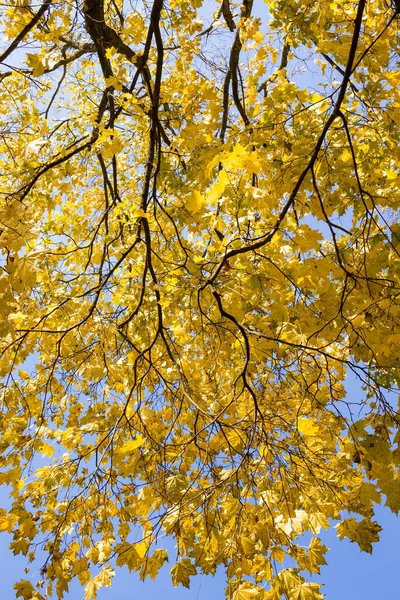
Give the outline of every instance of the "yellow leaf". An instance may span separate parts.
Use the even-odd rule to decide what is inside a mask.
[[[166,549],[157,549],[152,556],[148,558],[143,562],[140,573],[140,577],[143,581],[147,576],[154,580],[157,576],[159,571],[164,564],[164,563],[168,561],[168,555]]]
[[[289,592],[288,597],[291,600],[323,600],[324,596],[320,591],[321,585],[323,584],[319,584],[311,582],[304,582]]]
[[[116,546],[117,557],[116,562],[117,566],[121,566],[126,565],[130,571],[136,570],[139,564],[139,557],[134,544],[124,542]]]
[[[314,419],[302,417],[298,419],[298,431],[306,436],[312,436],[310,437],[317,436],[319,432],[318,422],[317,424],[314,420]]]
[[[36,54],[31,53],[27,53],[26,56],[26,62],[29,67],[33,70],[33,75],[34,77],[38,77],[42,75],[43,74],[45,70],[45,66],[42,61],[42,58]]]
[[[44,457],[51,457],[54,453],[55,451],[53,447],[49,444],[43,442],[40,446],[40,451]]]
[[[4,509],[0,508],[0,531],[6,531],[11,532],[14,526],[18,521],[18,517],[16,515],[9,513]]]
[[[143,541],[135,545],[135,549],[139,557],[140,558],[144,558],[148,549],[148,545]]]
[[[355,518],[351,517],[336,525],[338,536],[341,540],[347,537],[352,541],[355,542],[359,545],[360,549],[371,554],[372,552],[372,543],[379,541],[379,533],[382,529],[377,522],[371,521],[367,519],[363,519],[362,521],[358,522]]]
[[[245,583],[240,585],[238,589],[233,593],[232,600],[260,600],[265,596],[265,591],[262,587],[255,586],[249,583]]]
[[[31,582],[27,580],[22,580],[18,582],[12,587],[16,590],[16,596],[17,598],[21,597],[25,600],[31,600],[35,591],[33,586]]]
[[[314,572],[319,573],[321,565],[326,565],[327,563],[324,555],[328,550],[328,548],[322,544],[320,538],[312,538],[309,544],[308,551],[308,557],[310,565],[310,569]]]
[[[105,82],[107,87],[114,87],[116,90],[121,91],[122,89],[122,84],[118,78],[114,76],[110,76],[112,77],[108,77]]]
[[[308,513],[308,521],[312,532],[317,535],[320,533],[322,527],[324,529],[329,529],[330,523],[327,517],[321,512],[317,513]]]
[[[244,536],[242,536],[240,540],[243,549],[246,555],[254,555],[255,551],[255,542],[248,537]]]
[[[106,566],[102,568],[99,574],[89,581],[85,587],[84,600],[92,600],[96,598],[98,589],[104,586],[109,588],[111,585],[111,580],[115,574],[114,570],[110,566]]]
[[[10,543],[10,549],[12,549],[14,555],[20,554],[20,553],[26,556],[28,552],[30,547],[30,543],[29,540],[23,539],[18,539]]]
[[[176,563],[172,568],[170,572],[172,576],[172,582],[175,587],[181,584],[185,587],[190,588],[190,577],[196,575],[196,567],[192,564],[190,559],[186,558]]]
[[[285,559],[285,552],[282,548],[278,546],[275,546],[271,548],[271,557],[273,560],[277,560],[279,562],[283,563]]]
[[[347,149],[345,149],[342,153],[340,157],[343,162],[347,163],[352,161],[352,156],[351,152]]]
[[[189,212],[194,213],[198,212],[202,207],[204,201],[203,197],[199,191],[195,190],[193,190],[189,195],[186,200],[185,203],[185,207]]]
[[[400,510],[400,479],[395,479],[387,483],[382,487],[382,491],[386,496],[386,501],[385,505],[389,507],[391,510],[397,514]]]
[[[399,173],[393,169],[390,169],[383,172],[386,177],[387,181],[391,182],[397,180],[399,176]]]
[[[306,582],[304,578],[299,575],[297,569],[285,569],[279,573],[277,578],[279,583],[278,583],[281,593],[289,600],[323,600],[323,595],[320,591],[321,584]]]
[[[101,586],[101,584],[93,579],[91,579],[86,585],[85,587],[84,600],[93,600],[97,598],[97,591]]]
[[[88,572],[88,560],[84,557],[82,557],[74,561],[72,568],[72,573],[78,575],[79,575],[85,572]]]
[[[131,452],[144,445],[145,441],[145,439],[142,435],[138,434],[134,440],[129,440],[123,443],[121,447],[119,449],[119,453],[124,454],[130,453]]]

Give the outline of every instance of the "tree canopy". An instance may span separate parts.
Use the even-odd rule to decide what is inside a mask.
[[[10,504],[0,510],[0,529],[13,534],[12,551],[32,561],[44,555],[40,579],[26,575],[14,586],[20,599],[63,597],[72,578],[80,579],[87,600],[102,586],[109,586],[118,566],[152,579],[169,559],[173,584],[188,586],[195,573],[214,574],[220,565],[226,570],[228,600],[321,600],[324,594],[312,578],[326,562],[320,531],[336,521],[339,538],[347,537],[369,553],[381,530],[374,518],[374,504],[384,502],[394,513],[400,510],[398,407],[400,336],[400,183],[399,1],[381,0],[285,0],[255,1],[115,0],[55,1],[11,0],[1,6],[0,139],[1,359],[0,482],[10,487]],[[345,382],[351,376],[363,390],[356,398],[346,393]],[[166,537],[175,539],[176,551],[171,554],[163,545]]]

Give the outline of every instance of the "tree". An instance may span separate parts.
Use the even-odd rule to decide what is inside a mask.
[[[17,598],[62,597],[73,577],[85,587],[85,600],[95,598],[98,587],[110,585],[116,564],[153,579],[169,557],[173,583],[187,586],[195,573],[213,574],[220,564],[227,570],[227,597],[236,600],[320,600],[320,585],[308,580],[326,562],[319,532],[338,519],[338,533],[369,553],[381,530],[374,518],[374,504],[383,501],[396,513],[400,508],[398,409],[393,399],[399,383],[400,259],[399,117],[398,2],[279,0],[266,2],[216,2],[97,0],[69,2],[13,0],[2,6],[1,103],[1,360],[2,393],[0,482],[11,487],[11,505],[0,512],[0,528],[13,534],[11,549],[33,561],[39,549],[46,553],[40,580],[23,579],[15,585]],[[356,377],[365,392],[362,399],[347,396],[344,384],[347,376]],[[176,557],[162,547],[163,534],[176,539]],[[287,567],[286,556],[294,560],[298,568]]]

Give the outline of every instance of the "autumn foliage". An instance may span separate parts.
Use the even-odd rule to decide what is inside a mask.
[[[226,571],[228,600],[322,600],[322,589],[312,578],[326,562],[320,531],[338,521],[337,532],[370,553],[381,528],[374,518],[374,504],[383,502],[396,513],[400,508],[397,389],[400,377],[400,224],[400,139],[399,2],[386,0],[280,0],[239,2],[92,0],[83,2],[12,0],[1,6],[0,93],[0,250],[1,352],[0,481],[10,492],[10,503],[0,510],[0,529],[12,534],[11,550],[32,562],[43,556],[39,577],[21,574],[15,594],[22,599],[63,598],[73,577],[81,582],[87,600],[102,586],[109,586],[118,566],[153,579],[168,560],[173,583],[188,586],[195,573],[214,574],[219,566]],[[346,377],[358,382],[359,395],[346,394]],[[175,553],[164,547],[165,538],[174,539]]]

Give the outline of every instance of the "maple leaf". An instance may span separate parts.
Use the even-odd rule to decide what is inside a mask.
[[[35,593],[34,587],[30,581],[26,580],[22,580],[18,582],[13,586],[16,591],[16,597],[18,598],[22,598],[25,600],[30,600],[34,597],[34,593]]]
[[[9,513],[4,509],[0,509],[0,530],[3,531],[7,531],[10,533],[18,520],[17,516]]]
[[[29,540],[23,539],[17,539],[10,544],[10,547],[15,555],[20,553],[26,556],[28,552],[30,547],[30,543]]]
[[[172,576],[172,581],[175,587],[181,584],[185,587],[190,588],[190,577],[196,575],[197,571],[196,568],[189,559],[182,559],[175,564],[172,568],[170,572]]]
[[[391,510],[397,514],[400,510],[400,479],[395,479],[392,481],[387,483],[383,486],[382,491],[386,496],[386,504]]]
[[[372,554],[372,543],[379,541],[379,533],[382,529],[377,522],[371,521],[364,519],[359,522],[354,517],[345,520],[337,525],[336,528],[340,539],[347,537],[352,541],[357,543],[362,550]]]
[[[203,198],[201,194],[198,190],[193,190],[186,200],[185,203],[185,207],[190,213],[194,213],[198,212],[201,208],[204,202]]]
[[[327,563],[324,555],[329,550],[326,546],[322,544],[320,538],[312,538],[309,544],[308,551],[308,559],[312,570],[317,573],[320,573],[320,565],[326,565]]]
[[[134,440],[128,440],[122,444],[120,448],[119,447],[119,452],[122,454],[126,454],[131,452],[142,446],[145,442],[145,440],[142,435],[138,435]]]
[[[146,559],[141,568],[140,576],[143,581],[148,575],[152,580],[156,579],[159,571],[166,561],[168,563],[168,554],[166,550],[162,549],[155,549],[154,554]]]
[[[111,581],[115,574],[114,570],[110,566],[106,566],[101,569],[101,571],[86,584],[85,589],[84,600],[92,600],[97,598],[97,592],[102,586],[110,587]]]
[[[264,597],[265,593],[262,588],[245,583],[240,585],[236,591],[232,594],[232,600],[260,600]]]
[[[314,583],[303,583],[298,587],[293,590],[293,593],[290,593],[289,597],[295,600],[323,600],[324,596],[320,591],[321,584]]]
[[[41,76],[44,72],[46,68],[45,64],[42,61],[41,57],[36,54],[31,53],[27,53],[26,56],[27,58],[26,62],[33,70],[33,74],[36,78],[37,77]]]

